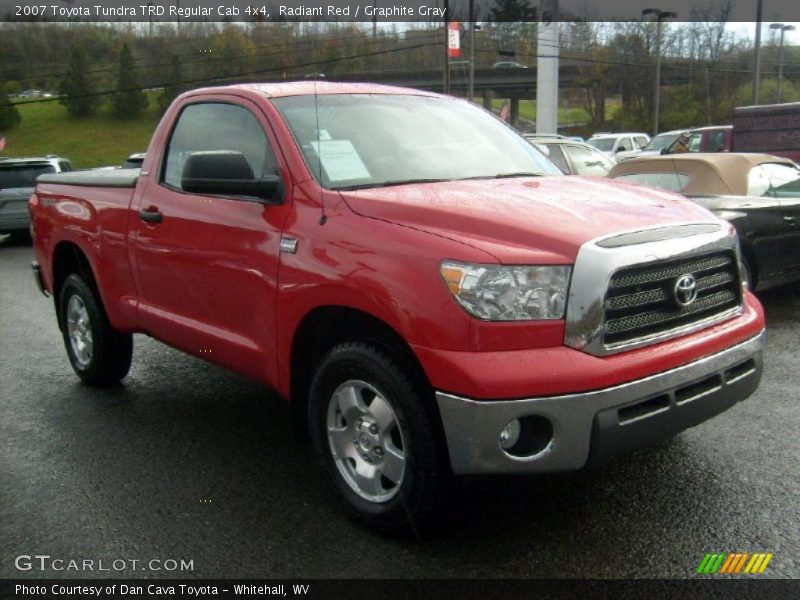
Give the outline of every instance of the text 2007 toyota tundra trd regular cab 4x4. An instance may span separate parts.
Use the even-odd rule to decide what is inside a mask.
[[[182,94],[166,113],[148,149],[141,169],[42,176],[31,200],[38,280],[52,296],[73,370],[88,384],[106,384],[123,378],[131,367],[132,333],[143,332],[178,348],[266,383],[292,402],[296,419],[306,425],[334,489],[354,515],[383,530],[421,526],[432,517],[452,474],[533,473],[578,469],[679,432],[729,408],[755,391],[761,375],[764,317],[758,301],[741,286],[737,240],[731,226],[677,195],[611,181],[565,177],[526,141],[490,114],[464,101],[425,92],[372,85],[304,82],[202,89]]]

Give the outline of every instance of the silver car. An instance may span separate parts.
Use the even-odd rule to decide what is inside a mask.
[[[30,215],[28,209],[28,200],[33,192],[37,177],[42,174],[72,171],[73,167],[69,160],[51,155],[43,157],[33,158],[0,158],[0,234],[11,233],[15,234],[28,232],[30,227]]]

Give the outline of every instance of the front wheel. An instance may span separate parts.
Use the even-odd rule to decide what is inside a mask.
[[[430,523],[443,497],[449,477],[446,455],[437,439],[436,414],[424,397],[424,386],[417,385],[402,364],[378,348],[369,344],[355,342],[338,345],[326,355],[315,374],[311,389],[309,411],[310,432],[317,454],[333,488],[351,514],[360,521],[383,532],[420,534]]]
[[[101,303],[92,287],[79,275],[71,274],[65,280],[61,288],[59,298],[59,313],[65,346],[72,368],[85,383],[92,385],[108,385],[123,379],[130,369],[132,358],[132,335],[119,332],[112,327]]]

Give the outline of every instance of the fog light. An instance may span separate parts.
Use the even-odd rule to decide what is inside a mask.
[[[512,420],[506,426],[500,434],[499,443],[502,450],[511,456],[519,458],[531,458],[546,450],[552,442],[553,436],[553,426],[549,419],[540,415],[525,415]]]
[[[512,419],[501,432],[499,438],[499,442],[502,449],[507,450],[515,446],[519,440],[521,429],[520,421],[517,419]]]

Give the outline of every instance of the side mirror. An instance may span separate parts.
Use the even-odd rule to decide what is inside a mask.
[[[661,149],[660,152],[661,155],[664,155],[668,154],[669,147],[665,147]]]
[[[247,158],[238,151],[211,151],[195,152],[189,155],[184,165],[181,182],[183,191],[205,195],[235,196],[267,203],[280,203],[281,179],[277,176],[268,176],[256,179]]]

